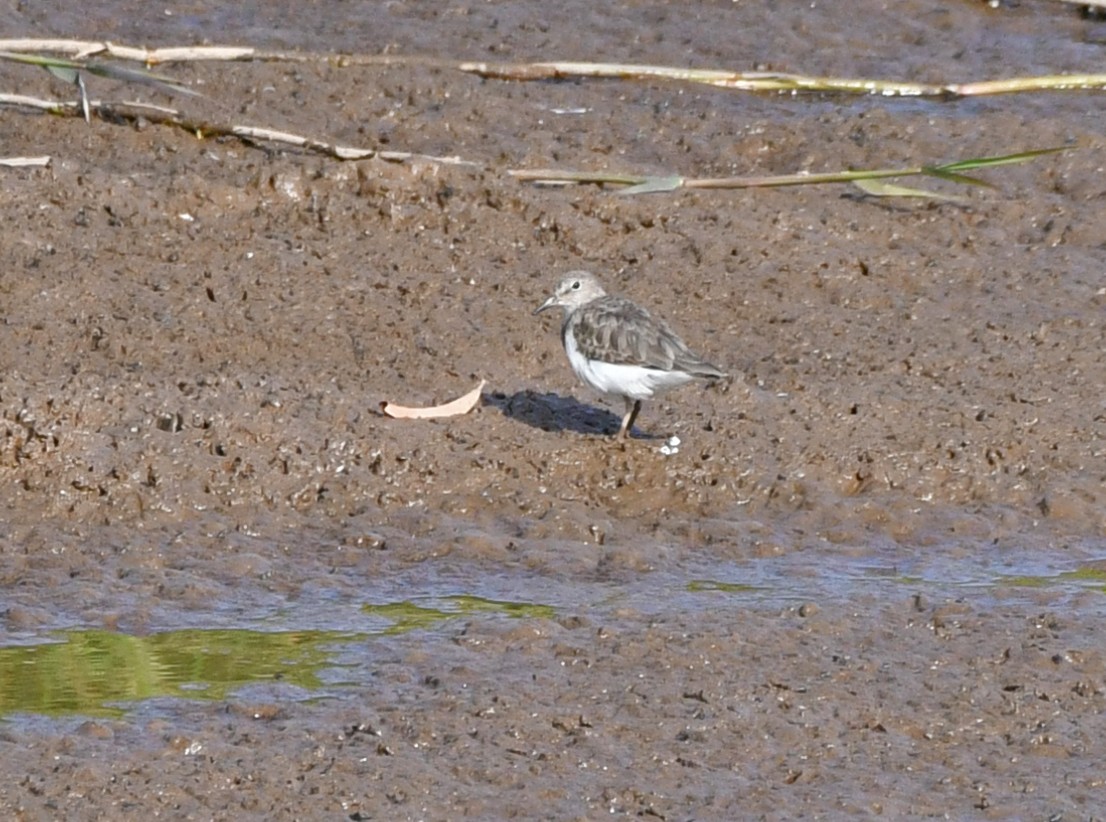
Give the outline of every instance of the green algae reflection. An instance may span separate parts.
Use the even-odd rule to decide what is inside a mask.
[[[767,590],[761,586],[757,586],[741,583],[735,583],[705,579],[698,579],[687,582],[687,589],[690,593],[715,592],[738,594]]]
[[[502,614],[510,617],[548,619],[556,615],[552,606],[491,600],[465,594],[364,606],[364,613],[386,620],[386,627],[361,633],[331,631],[179,630],[139,637],[99,630],[54,632],[41,644],[0,647],[0,717],[16,714],[122,716],[129,702],[164,697],[222,700],[238,688],[251,683],[274,681],[312,691],[324,685],[319,672],[339,666],[334,659],[336,646],[375,635],[392,635],[434,626],[445,620],[475,614]]]
[[[113,717],[125,713],[116,703],[160,697],[181,697],[195,699],[223,699],[234,689],[253,682],[274,680],[308,689],[319,688],[318,670],[332,666],[333,644],[354,639],[349,633],[312,631],[266,632],[243,630],[180,630],[139,637],[104,631],[63,631],[52,635],[53,643],[0,648],[0,716],[21,712],[58,716],[75,713]]]
[[[388,620],[392,624],[381,632],[388,635],[402,634],[413,630],[431,628],[444,621],[462,616],[485,613],[498,613],[517,618],[553,619],[557,613],[552,606],[536,604],[494,600],[468,595],[456,595],[362,606],[363,613]]]
[[[1083,567],[1072,571],[1068,571],[1049,576],[1035,575],[1020,575],[1000,576],[997,581],[1000,585],[1023,588],[1044,588],[1060,586],[1075,586],[1087,590],[1092,590],[1106,593],[1106,569],[1095,567]]]

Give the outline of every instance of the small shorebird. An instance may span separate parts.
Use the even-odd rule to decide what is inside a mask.
[[[653,398],[656,394],[685,384],[696,378],[714,380],[726,377],[725,373],[690,350],[668,325],[628,299],[607,294],[593,274],[574,270],[563,277],[550,297],[534,311],[535,315],[558,305],[565,310],[561,331],[562,341],[572,369],[584,382],[603,393],[624,398],[626,410],[617,437],[627,439],[644,400]]]

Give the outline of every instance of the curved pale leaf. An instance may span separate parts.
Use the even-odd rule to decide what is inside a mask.
[[[481,380],[478,386],[466,394],[450,402],[441,405],[426,407],[414,407],[404,406],[388,402],[381,402],[381,411],[388,416],[400,419],[424,419],[448,417],[466,414],[478,404],[482,390],[486,384],[486,380]]]

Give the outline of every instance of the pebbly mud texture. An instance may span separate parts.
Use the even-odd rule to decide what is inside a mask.
[[[1102,63],[1103,21],[1058,2],[736,3],[230,4],[201,1],[183,7],[102,1],[46,11],[27,3],[0,12],[5,36],[66,37],[147,46],[234,44],[313,54],[395,55],[376,66],[324,59],[158,66],[205,96],[169,98],[150,88],[89,76],[91,98],[175,106],[196,122],[246,123],[344,145],[423,155],[403,162],[338,160],[304,148],[177,129],[149,117],[80,119],[6,106],[0,119],[3,156],[49,155],[47,168],[2,169],[0,272],[0,806],[7,818],[591,819],[616,815],[682,819],[896,817],[1101,819],[1106,748],[1106,401],[1102,91],[950,100],[752,94],[670,81],[509,82],[405,57],[484,61],[585,60],[947,82],[1093,70]],[[621,411],[574,380],[551,318],[529,316],[562,272],[592,269],[608,287],[667,317],[694,349],[735,377],[712,387],[690,386],[647,404],[625,446],[610,441]],[[982,172],[994,189],[915,180],[964,201],[878,199],[841,185],[620,196],[601,187],[531,187],[508,169],[553,168],[712,177],[909,166],[1056,146],[1071,151]],[[262,675],[221,692],[209,649],[216,636],[242,631],[292,646],[322,637],[312,674]],[[18,655],[88,633],[131,650],[69,662],[40,684]],[[488,379],[480,408],[440,422],[385,419],[379,403],[434,404],[461,394]],[[0,63],[0,90],[70,100],[75,90],[33,66]],[[196,668],[135,662],[185,653],[186,638],[200,649]],[[35,700],[55,687],[74,690],[74,705]]]

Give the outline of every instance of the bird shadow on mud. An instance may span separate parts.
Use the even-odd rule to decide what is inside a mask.
[[[612,412],[582,403],[571,397],[566,397],[553,393],[539,393],[527,390],[508,395],[501,392],[494,392],[484,396],[484,403],[498,409],[504,416],[546,431],[570,431],[582,434],[597,435],[609,435],[618,431],[622,419]]]

